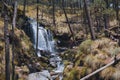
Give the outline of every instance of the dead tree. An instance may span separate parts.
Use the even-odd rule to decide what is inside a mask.
[[[93,27],[92,21],[90,15],[90,13],[88,9],[87,1],[85,0],[84,1],[84,5],[86,16],[88,20],[88,24],[91,36],[91,39],[94,40],[96,39],[95,34]]]
[[[14,49],[15,51],[14,47],[15,49],[14,42],[14,28],[16,27],[16,23],[17,11],[17,0],[15,0],[14,5],[14,12],[12,24],[12,37],[13,35],[12,40],[12,80],[15,80],[15,71],[14,58]]]
[[[9,52],[8,10],[6,6],[4,3],[6,3],[7,4],[7,0],[4,0],[4,3],[3,4],[4,4],[5,72],[6,73],[5,76],[6,76],[6,79],[5,80],[10,80],[10,52]]]

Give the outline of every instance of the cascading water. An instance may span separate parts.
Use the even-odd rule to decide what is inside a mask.
[[[63,72],[64,68],[64,66],[61,59],[56,53],[57,53],[55,49],[56,45],[55,46],[55,41],[53,40],[53,36],[50,30],[46,30],[46,29],[39,25],[38,36],[38,54],[37,52],[38,57],[41,57],[41,55],[40,51],[44,51],[49,52],[52,57],[50,59],[50,64],[52,65],[56,65],[57,66],[53,71],[59,75],[59,80],[62,80],[62,76],[61,73]],[[36,43],[37,35],[36,37],[37,33],[37,24],[36,20],[30,19],[29,21],[31,25],[30,27],[32,28],[32,32],[33,34],[32,38],[33,40],[32,39],[34,46],[35,49],[36,47]],[[39,79],[42,80],[48,80],[46,79]],[[50,80],[53,80],[52,76]],[[38,79],[36,78],[36,80],[40,80]],[[45,74],[44,71],[43,73]],[[41,73],[36,73],[39,74]],[[38,78],[40,77],[39,75]]]
[[[55,52],[55,41],[53,40],[53,36],[51,32],[49,31],[51,30],[47,30],[41,26],[39,26],[38,30],[39,28],[38,33],[38,50],[40,50],[47,51],[51,53]],[[36,35],[37,33],[37,22],[34,20],[30,20],[32,26],[30,27],[32,27],[34,36],[33,35],[34,41],[34,48],[36,48],[36,43],[37,39],[36,41],[37,37]],[[37,55],[40,57],[40,56],[39,52],[40,53],[39,51]]]

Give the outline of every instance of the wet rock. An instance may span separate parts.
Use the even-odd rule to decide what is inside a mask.
[[[42,70],[44,71],[40,72],[29,74],[27,80],[51,80],[51,78],[50,73],[46,70]]]

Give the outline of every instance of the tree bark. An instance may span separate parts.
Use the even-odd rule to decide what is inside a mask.
[[[88,8],[87,2],[88,1],[84,0],[84,5],[86,16],[88,20],[88,24],[90,31],[92,41],[93,40],[95,40],[96,39],[95,34],[93,27],[92,21],[90,15]]]
[[[13,35],[12,40],[12,80],[15,80],[15,70],[14,57],[14,47],[15,49],[14,42],[14,28],[16,27],[16,23],[17,11],[17,0],[15,0],[14,5],[14,12],[12,25],[12,37]]]
[[[9,38],[8,25],[8,11],[6,6],[4,4],[4,31],[5,45],[5,71],[6,75],[5,73],[6,79],[4,80],[10,80],[10,59],[9,46]],[[7,2],[7,0],[3,0],[5,1],[6,4]]]

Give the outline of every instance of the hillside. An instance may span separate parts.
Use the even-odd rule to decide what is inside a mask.
[[[37,2],[33,0],[28,1],[24,0],[18,1],[17,7],[14,6],[15,4],[14,0],[10,2],[6,2],[7,0],[3,1],[0,1],[0,80],[6,80],[6,76],[10,76],[10,80],[49,80],[107,80],[120,80],[120,59],[119,61],[120,55],[120,16],[120,7],[119,9],[120,1],[118,0],[114,1],[110,0],[101,0],[103,1],[95,0],[71,0],[71,2],[67,0],[45,0],[41,1],[37,0]],[[93,75],[90,74],[95,71],[100,69],[105,66],[111,63],[113,62],[110,66],[106,68],[99,71]],[[15,15],[17,16],[15,21],[16,23],[13,32],[13,19]],[[10,56],[6,55],[6,49],[8,49]],[[17,8],[17,14],[14,14],[14,9]],[[7,58],[11,58],[9,63],[6,62]],[[7,19],[8,21],[8,27],[6,22],[6,15],[8,15]],[[6,75],[7,71],[4,69],[8,69],[10,74]],[[91,75],[86,79],[81,79],[88,75]],[[8,30],[6,33],[5,31],[7,26]],[[11,44],[4,44],[8,42]],[[11,67],[4,67],[8,65]],[[14,60],[12,59],[14,55]],[[7,38],[4,36],[7,35]],[[15,70],[15,74],[13,73]],[[7,40],[8,37],[8,41]]]

